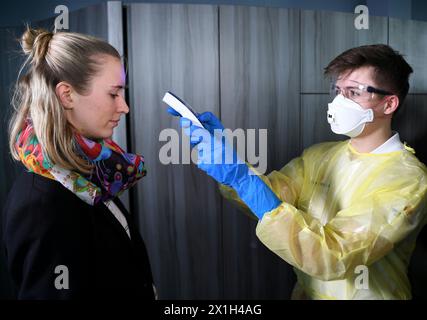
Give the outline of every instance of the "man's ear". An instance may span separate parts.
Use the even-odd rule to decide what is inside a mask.
[[[389,115],[387,114],[391,114],[396,111],[399,105],[399,99],[397,95],[391,95],[386,101],[384,109],[384,114]]]
[[[59,82],[56,86],[55,91],[58,98],[61,104],[64,108],[64,109],[69,110],[73,109],[73,101],[71,95],[72,91],[73,93],[73,89],[72,87],[69,83],[65,82]]]

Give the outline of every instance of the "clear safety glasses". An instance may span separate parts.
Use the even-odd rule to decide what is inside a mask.
[[[383,96],[392,95],[393,93],[380,89],[375,88],[371,86],[354,81],[350,80],[355,85],[353,86],[341,87],[337,86],[335,81],[331,83],[331,88],[330,93],[333,99],[340,94],[344,95],[347,98],[352,100],[357,103],[361,103],[370,101],[374,98],[375,94],[381,95]]]

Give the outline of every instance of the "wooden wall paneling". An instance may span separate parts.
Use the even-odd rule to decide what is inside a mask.
[[[406,61],[410,64],[414,71],[414,72],[410,77],[410,93],[420,93],[427,94],[427,65],[426,61],[427,53],[427,22],[423,21],[404,20],[393,18],[389,18],[389,46],[403,54]]]
[[[427,150],[425,142],[427,138],[427,129],[425,124],[427,123],[427,95],[409,94],[406,99],[400,110],[393,119],[392,128],[398,132],[402,141],[407,142],[408,145],[415,149],[416,155],[423,163],[427,164]]]
[[[279,169],[299,153],[299,94],[300,88],[299,11],[285,9],[229,6],[220,6],[220,42],[221,118],[225,127],[232,129],[268,129],[268,172],[274,169]],[[294,283],[293,272],[288,264],[264,247],[256,237],[255,232],[256,223],[224,201],[224,218],[223,223],[225,279],[225,298],[251,299],[256,298],[288,298]]]
[[[102,39],[108,42],[108,16],[107,5],[108,1],[100,4],[93,5],[76,10],[69,13],[69,31],[74,32],[82,33],[97,37]]]
[[[324,69],[333,58],[346,50],[361,45],[382,43],[387,45],[387,18],[370,16],[369,19],[369,29],[365,30],[357,30],[354,26],[354,20],[357,15],[340,12],[314,11],[301,11],[301,71],[302,93],[329,93],[330,81],[323,76]]]
[[[167,106],[162,102],[163,95],[169,90],[177,94],[187,101],[199,112],[208,111],[219,114],[218,41],[218,10],[216,6],[195,5],[131,4],[128,8],[128,33],[130,69],[129,73],[132,144],[136,152],[141,152],[145,157],[148,174],[137,186],[137,207],[142,233],[145,237],[151,261],[155,282],[158,289],[160,298],[179,298],[188,299],[217,298],[221,296],[222,288],[222,263],[221,214],[220,199],[215,183],[193,165],[174,164],[164,165],[159,160],[159,150],[167,143],[158,141],[160,133],[163,129],[170,128],[177,129],[181,136],[178,119],[166,113]]]

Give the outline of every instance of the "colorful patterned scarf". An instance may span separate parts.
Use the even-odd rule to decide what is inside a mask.
[[[125,190],[130,188],[141,178],[146,175],[146,170],[144,167],[144,158],[139,155],[126,153],[114,142],[110,139],[104,139],[99,142],[93,141],[78,134],[75,135],[75,139],[79,148],[79,153],[92,164],[95,166],[90,175],[86,175],[51,164],[48,158],[43,154],[42,149],[35,134],[31,121],[27,120],[23,129],[18,135],[15,147],[23,164],[29,171],[57,181],[78,196],[82,200],[91,205],[97,204],[100,201],[106,201],[118,196]]]

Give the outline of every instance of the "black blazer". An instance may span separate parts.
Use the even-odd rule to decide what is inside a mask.
[[[15,182],[6,202],[3,213],[3,239],[6,251],[7,265],[18,299],[28,299],[121,298],[153,299],[152,275],[144,243],[131,217],[119,199],[113,200],[125,216],[129,225],[131,237],[130,240],[123,227],[103,203],[93,206],[87,204],[58,182],[33,173],[23,172]],[[55,271],[56,266],[67,266],[69,289],[57,289],[55,283],[65,285],[66,271],[60,267]]]

